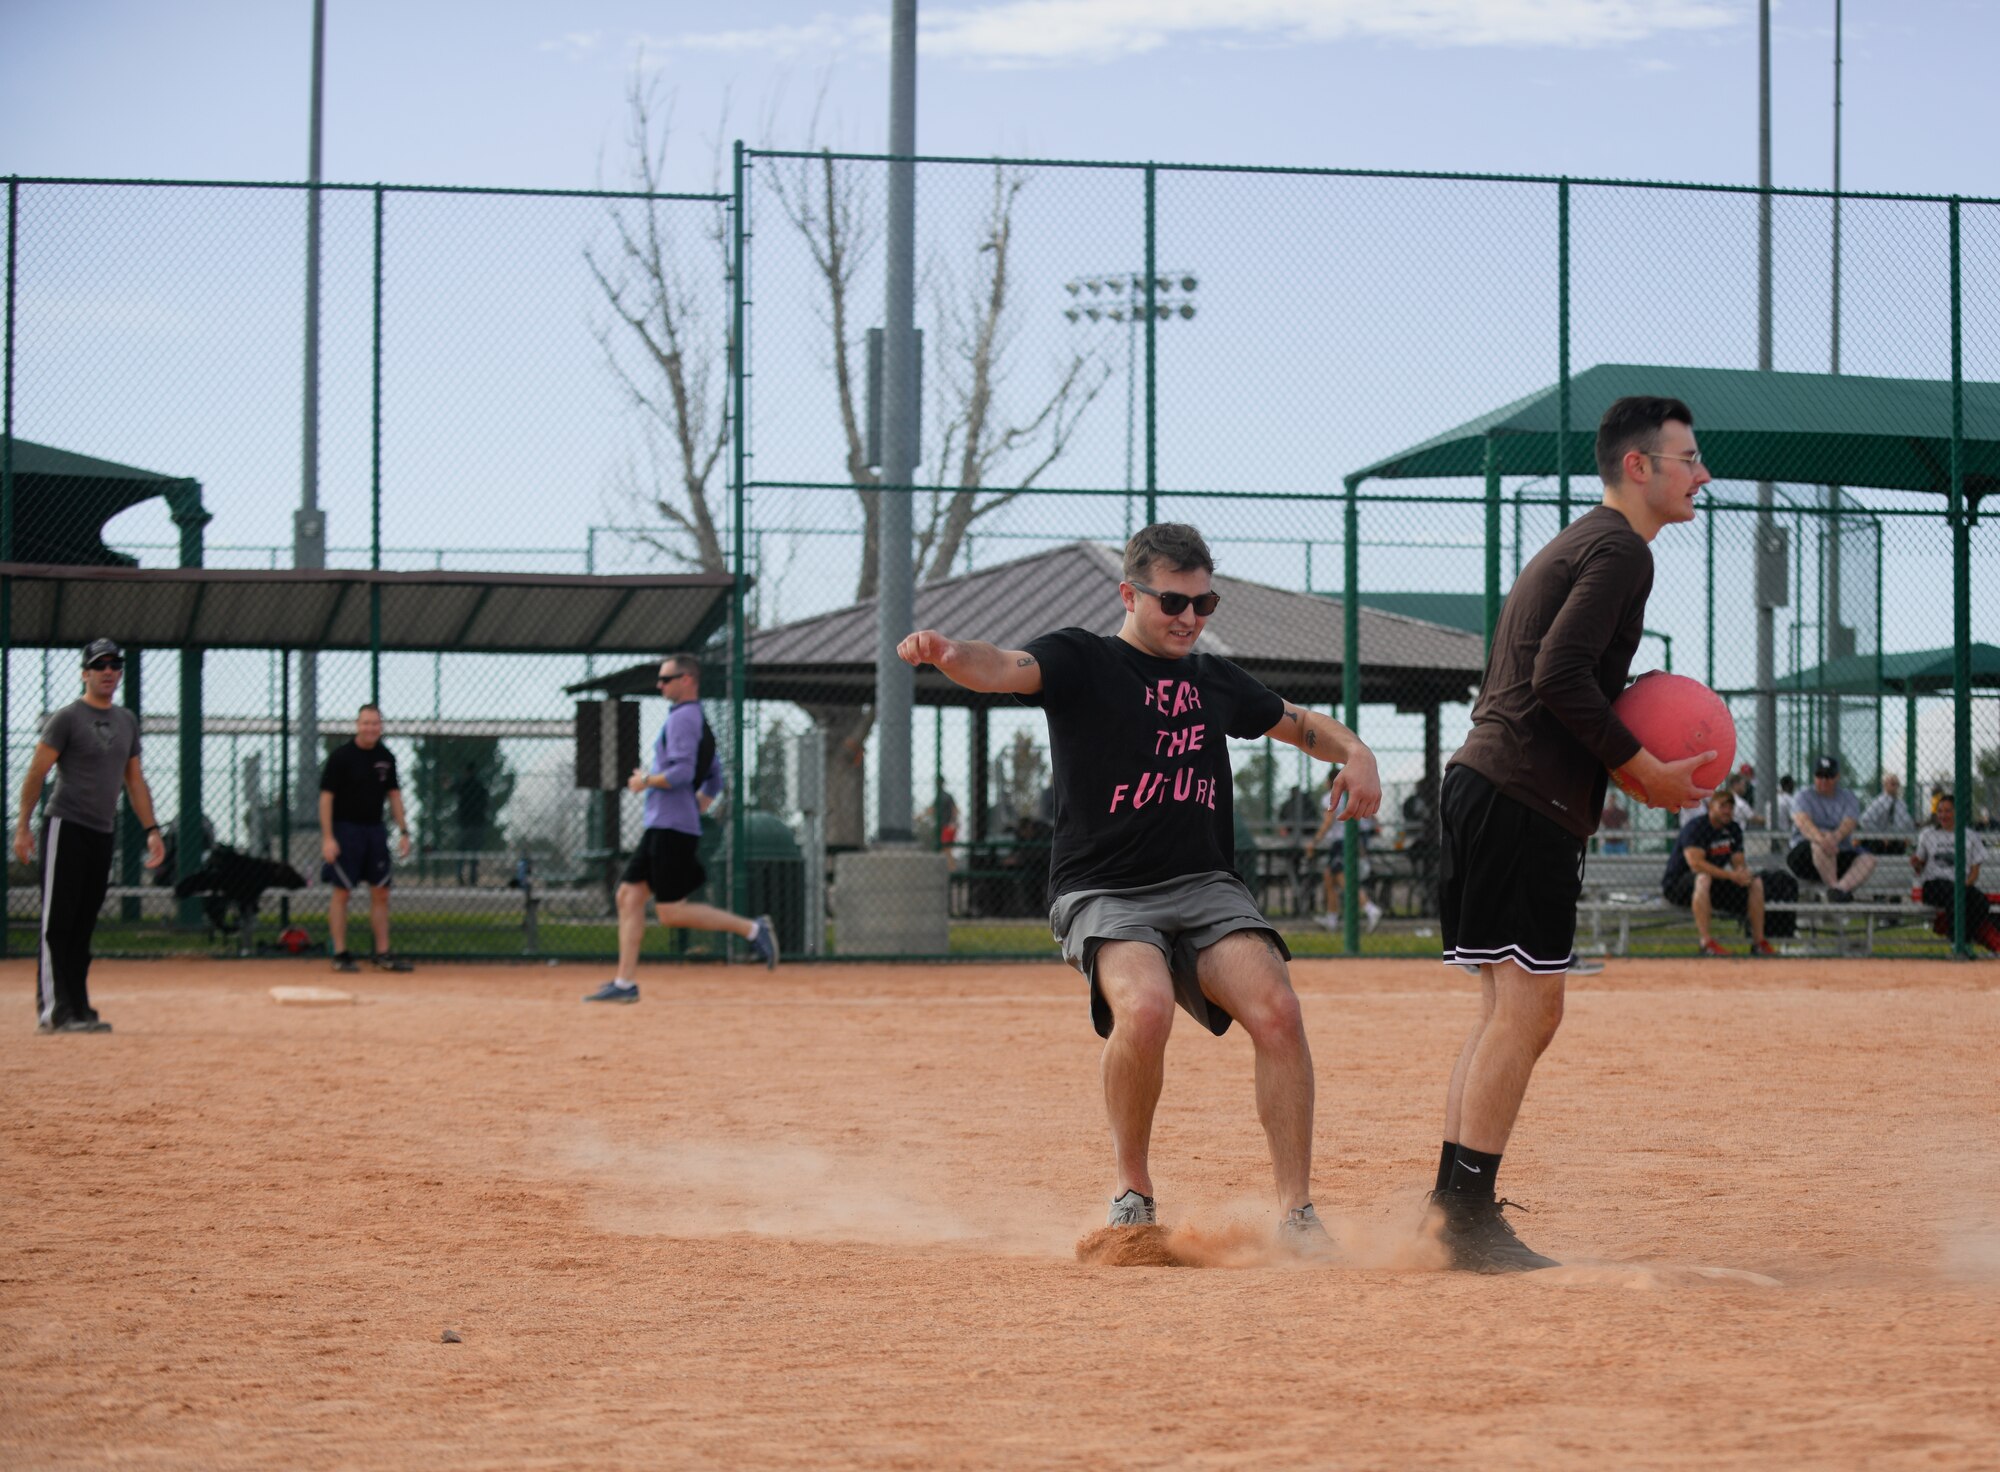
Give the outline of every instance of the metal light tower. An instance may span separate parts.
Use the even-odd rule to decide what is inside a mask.
[[[1124,472],[1126,539],[1133,535],[1133,493],[1135,489],[1136,391],[1137,333],[1145,317],[1147,276],[1143,271],[1076,276],[1065,284],[1071,300],[1064,308],[1064,317],[1073,324],[1124,323],[1127,353]],[[1194,295],[1199,287],[1199,277],[1192,271],[1160,272],[1153,281],[1156,322],[1191,321],[1198,315]]]

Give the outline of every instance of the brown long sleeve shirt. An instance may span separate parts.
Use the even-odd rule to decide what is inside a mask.
[[[1641,636],[1644,612],[1654,577],[1650,547],[1617,510],[1599,505],[1556,535],[1524,566],[1503,606],[1472,718],[1474,727],[1451,761],[1476,770],[1502,792],[1586,839],[1595,831],[1603,808],[1610,769],[1624,764],[1640,751],[1640,743],[1611,710],[1611,700],[1622,690]]]

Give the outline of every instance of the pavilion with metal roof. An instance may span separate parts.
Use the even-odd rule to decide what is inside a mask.
[[[1122,552],[1103,544],[1081,540],[920,587],[915,596],[915,625],[971,634],[1006,647],[1019,647],[1051,629],[1076,626],[1112,635],[1124,619],[1115,589],[1122,576]],[[1202,651],[1224,655],[1271,688],[1301,705],[1332,705],[1341,698],[1345,611],[1339,600],[1226,575],[1215,576],[1222,606],[1203,634]],[[1425,716],[1426,776],[1435,783],[1441,761],[1439,707],[1467,700],[1484,672],[1484,649],[1478,633],[1364,605],[1359,622],[1361,698]],[[876,605],[870,600],[753,633],[749,642],[746,696],[751,699],[860,706],[875,699]],[[1012,697],[967,691],[927,665],[915,673],[915,703],[971,709],[971,791],[984,793],[988,711],[1012,704]],[[656,663],[650,660],[568,687],[570,694],[652,695]]]

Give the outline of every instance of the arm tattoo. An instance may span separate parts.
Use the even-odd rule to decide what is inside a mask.
[[[1316,748],[1318,739],[1318,734],[1316,730],[1312,729],[1307,729],[1305,733],[1305,745],[1308,750],[1312,750]]]
[[[1296,724],[1301,721],[1301,712],[1294,708],[1289,708],[1285,711],[1284,718],[1291,721]]]
[[[1017,661],[1017,668],[1024,668],[1037,664],[1035,657],[1029,655],[1021,657]]]

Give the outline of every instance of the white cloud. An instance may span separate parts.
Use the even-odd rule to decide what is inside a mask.
[[[1361,37],[1431,46],[1572,48],[1625,45],[1670,32],[1715,30],[1744,20],[1743,0],[994,0],[920,12],[920,49],[927,56],[994,65],[1030,66],[1101,62],[1153,52],[1176,43],[1314,45]],[[883,13],[845,16],[823,13],[803,24],[649,37],[648,45],[667,50],[821,56],[848,50],[880,51],[888,42],[888,21]]]
[[[538,49],[545,52],[561,52],[576,60],[593,52],[601,42],[603,33],[595,31],[566,33],[560,37],[542,42]]]

